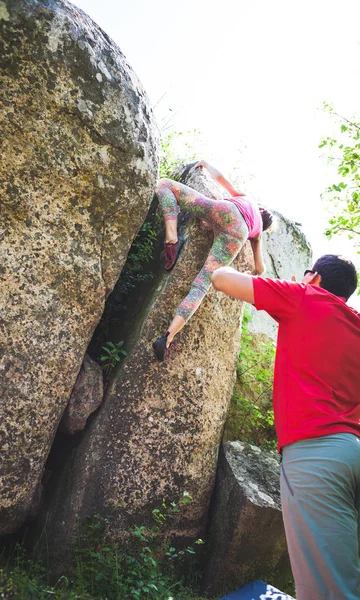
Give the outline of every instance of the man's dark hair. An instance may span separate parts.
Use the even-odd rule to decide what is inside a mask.
[[[332,254],[327,254],[320,257],[315,263],[312,268],[312,270],[317,272],[321,277],[320,287],[328,291],[337,296],[345,297],[347,301],[356,289],[358,281],[356,269],[353,263],[341,256]]]
[[[270,228],[273,223],[274,218],[272,213],[266,209],[262,207],[260,208],[260,212],[262,219],[263,227],[263,231],[264,231]]]

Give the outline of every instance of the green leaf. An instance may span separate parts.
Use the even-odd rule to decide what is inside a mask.
[[[103,346],[102,348],[107,354],[111,356],[111,352],[107,347]]]

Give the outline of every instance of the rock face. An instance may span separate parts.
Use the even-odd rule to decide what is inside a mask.
[[[270,581],[279,588],[284,588],[292,576],[287,551],[281,511],[279,480],[279,461],[275,452],[263,451],[256,447],[238,442],[229,442],[224,444],[220,453],[213,505],[211,526],[207,538],[210,555],[205,575],[205,585],[207,593],[211,596],[217,596],[240,587],[255,579]]]
[[[83,361],[79,374],[73,389],[67,406],[60,423],[60,430],[69,434],[84,430],[87,419],[102,403],[104,391],[103,378],[103,373],[100,367],[90,356],[86,354]]]
[[[186,490],[195,498],[177,524],[171,523],[175,536],[193,540],[204,533],[210,499],[213,490],[219,445],[234,383],[235,365],[239,349],[242,304],[212,289],[194,316],[175,341],[169,359],[163,364],[154,359],[151,342],[165,331],[178,306],[204,262],[212,242],[212,236],[193,221],[185,233],[188,237],[177,264],[171,273],[165,273],[140,327],[140,334],[123,367],[118,371],[101,408],[59,484],[47,516],[48,540],[55,540],[48,549],[52,562],[59,570],[68,558],[68,549],[79,519],[95,513],[112,516],[107,533],[111,542],[122,542],[130,524],[148,522],[153,508],[160,507],[163,498],[177,501]],[[209,196],[221,195],[218,185],[198,171],[189,178],[194,187],[204,189]]]
[[[112,288],[124,263],[131,242],[146,216],[157,174],[157,135],[147,97],[120,50],[86,15],[69,3],[61,0],[3,0],[0,4],[0,106],[1,152],[0,179],[1,211],[0,238],[1,242],[2,312],[1,367],[2,378],[0,428],[3,445],[1,474],[0,533],[10,532],[22,523],[28,511],[56,430],[74,384],[88,343],[103,310],[105,297]]]

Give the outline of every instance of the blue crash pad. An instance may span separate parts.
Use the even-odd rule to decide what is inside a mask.
[[[272,586],[259,580],[257,580],[248,584],[234,592],[221,598],[220,600],[295,600],[294,598]]]

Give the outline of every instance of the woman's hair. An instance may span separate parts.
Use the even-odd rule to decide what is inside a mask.
[[[274,219],[274,215],[269,211],[262,207],[258,207],[260,208],[260,212],[262,219],[263,227],[263,231],[267,230],[275,223]]]

